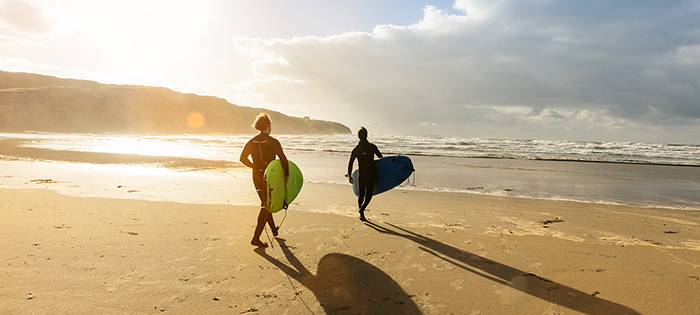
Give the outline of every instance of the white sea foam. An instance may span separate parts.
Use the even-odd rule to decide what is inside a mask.
[[[700,166],[700,145],[623,142],[567,141],[558,140],[465,138],[426,136],[373,136],[371,140],[389,154],[420,155],[453,157],[575,161],[696,166]],[[4,138],[16,138],[30,141],[26,146],[65,150],[114,153],[130,153],[146,155],[157,155],[224,160],[230,159],[233,152],[239,151],[250,135],[113,135],[67,134],[39,133],[26,133],[24,134],[0,134]],[[356,137],[351,135],[309,135],[299,136],[277,135],[286,149],[306,151],[349,153],[356,143]]]

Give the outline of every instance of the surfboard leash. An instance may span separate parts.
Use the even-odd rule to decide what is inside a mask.
[[[285,213],[283,219],[278,226],[278,230],[282,225],[287,216],[287,212],[289,204],[287,203],[288,189],[288,184],[286,181],[284,186],[285,192],[285,198],[283,202],[283,208],[285,211]]]
[[[283,209],[285,210],[284,212],[284,216],[278,227],[278,228],[282,228],[281,227],[287,216],[287,208]]]
[[[267,230],[267,227],[265,227],[265,233],[269,243],[272,250],[274,250],[274,245],[271,239],[270,238],[269,234]]]
[[[269,235],[267,227],[267,216],[266,218],[264,228],[265,233],[272,250],[274,250],[274,245]],[[271,213],[266,211],[268,216],[270,216],[273,214]],[[279,227],[278,228],[279,230]]]
[[[288,279],[288,280],[292,287],[295,292],[295,296],[299,298],[309,311],[311,314],[315,315],[315,313],[313,311],[305,301],[301,295],[301,292],[298,290],[297,289],[288,273],[286,275]]]
[[[411,176],[410,176],[406,179],[405,184],[399,186],[401,187],[405,187],[409,185],[411,186],[415,186],[416,178],[416,174],[415,169],[412,174],[413,178],[413,182],[411,184]]]

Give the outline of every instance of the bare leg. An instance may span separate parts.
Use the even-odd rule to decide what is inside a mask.
[[[268,219],[267,218],[270,213],[263,207],[261,207],[260,210],[258,217],[257,223],[252,241],[251,240],[251,245],[257,246],[260,247],[267,247],[268,245],[260,240],[260,237],[264,228],[265,224],[266,223]]]
[[[278,234],[279,227],[276,226],[274,220],[273,215],[274,214],[270,213],[269,214],[267,217],[267,222],[271,230],[274,237],[278,236],[279,232]]]
[[[265,207],[266,201],[266,183],[263,177],[263,172],[253,172],[253,182],[257,192],[261,201],[261,205],[253,238],[251,242],[252,245],[260,247],[267,247],[268,245],[260,240],[260,237],[265,226],[266,222],[271,222],[271,227],[274,226],[274,222],[272,219],[272,215],[267,211]],[[272,233],[276,232],[274,228]]]

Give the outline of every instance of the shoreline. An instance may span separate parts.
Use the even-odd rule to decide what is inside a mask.
[[[563,161],[444,157],[411,155],[416,172],[411,179],[416,186],[404,189],[411,190],[440,191],[553,200],[562,200],[700,211],[700,168],[647,164],[595,163]],[[106,153],[19,147],[12,144],[20,140],[6,139],[0,141],[0,168],[5,170],[4,177],[0,177],[0,186],[22,187],[31,180],[49,178],[69,186],[58,191],[82,196],[85,192],[75,187],[100,186],[106,191],[114,190],[108,183],[108,176],[119,182],[114,186],[129,186],[147,181],[153,183],[152,188],[158,188],[158,196],[144,198],[150,200],[170,200],[188,202],[221,203],[224,195],[229,194],[225,187],[244,187],[250,171],[236,160],[239,148],[230,144],[212,156],[194,155],[188,157]],[[302,169],[306,183],[319,183],[346,184],[347,154],[304,151],[289,149],[286,155]],[[33,178],[26,177],[25,170],[36,173],[33,169],[37,164],[46,171]],[[180,182],[180,187],[173,187],[178,194],[169,194],[161,188]],[[200,196],[189,200],[182,197],[189,191],[199,191]],[[129,175],[139,173],[154,174],[153,178]],[[100,197],[102,193],[93,189],[89,195]],[[244,197],[236,193],[234,201]],[[192,178],[197,185],[187,184]],[[101,178],[90,177],[97,172]],[[159,181],[156,175],[168,179]],[[96,185],[95,180],[104,182]],[[158,154],[167,154],[167,150]]]
[[[683,164],[661,163],[626,161],[609,161],[595,160],[573,159],[538,158],[526,158],[514,156],[489,156],[485,155],[473,156],[449,155],[444,155],[408,152],[409,153],[401,152],[388,152],[384,155],[398,155],[424,157],[445,158],[481,159],[510,160],[535,161],[562,162],[598,163],[603,164],[641,165],[656,166],[667,166],[690,167],[700,167],[700,164]],[[349,155],[350,151],[336,150],[293,149],[289,149],[294,151],[310,153],[326,153],[344,155]]]
[[[356,200],[342,197],[346,189],[332,185],[310,184],[303,191],[305,195],[291,206],[274,247],[261,250],[249,245],[257,213],[255,206],[189,204],[172,202],[66,196],[44,189],[0,189],[0,206],[3,259],[0,307],[9,314],[88,313],[122,314],[187,313],[245,313],[274,314],[366,312],[387,313],[400,308],[406,314],[485,313],[564,314],[664,314],[693,313],[700,305],[696,298],[700,292],[700,214],[688,211],[584,204],[580,203],[414,191],[392,191],[374,198],[367,214],[370,224],[360,223],[352,205]],[[282,213],[274,215],[279,225]]]
[[[233,168],[222,174],[218,173],[183,171],[161,168],[154,168],[147,165],[112,165],[26,161],[0,161],[0,165],[6,165],[6,170],[0,176],[0,189],[49,189],[68,196],[81,197],[97,197],[131,199],[153,201],[169,201],[183,203],[247,205],[255,205],[259,202],[253,190],[250,175],[243,167]],[[393,188],[397,191],[449,194],[460,194],[467,198],[472,195],[489,197],[560,202],[570,202],[594,205],[635,207],[643,209],[660,209],[684,211],[700,211],[700,207],[645,204],[632,204],[623,202],[606,200],[584,200],[557,196],[541,197],[520,195],[515,189],[511,190],[485,192],[483,187],[462,189],[444,188],[430,188],[408,186]],[[344,180],[330,181],[306,180],[304,185],[330,185],[338,187],[339,193],[347,197],[352,194],[350,185],[346,184]]]

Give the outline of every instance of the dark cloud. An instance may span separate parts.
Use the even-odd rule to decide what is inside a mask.
[[[463,13],[450,14],[433,7],[427,7],[422,22],[408,26],[377,26],[373,33],[350,33],[328,37],[309,37],[270,41],[258,47],[260,60],[268,60],[258,73],[265,77],[283,77],[296,82],[308,93],[321,96],[312,100],[276,100],[279,107],[286,102],[304,103],[310,112],[326,114],[329,118],[362,121],[369,115],[376,121],[383,121],[387,133],[408,132],[428,126],[439,126],[456,131],[473,132],[463,125],[475,125],[495,131],[510,130],[519,134],[526,131],[536,134],[556,128],[570,133],[554,134],[569,136],[575,131],[597,130],[597,136],[641,135],[651,131],[673,138],[678,126],[696,131],[700,115],[700,5],[690,1],[514,1],[480,2],[458,1],[454,6]],[[280,81],[260,81],[256,90],[265,95],[280,93]],[[237,38],[240,47],[252,45],[252,40]],[[340,109],[344,117],[331,117]]]

